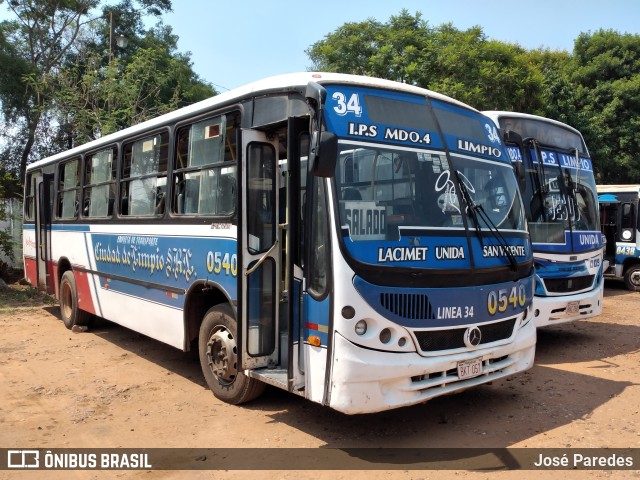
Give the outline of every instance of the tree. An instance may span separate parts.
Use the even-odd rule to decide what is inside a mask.
[[[17,120],[15,128],[20,130],[24,141],[19,152],[19,176],[23,178],[36,138],[36,132],[43,114],[50,105],[52,93],[51,88],[51,80],[77,37],[81,27],[83,19],[99,0],[12,0],[7,5],[18,20],[2,22],[0,29],[6,41],[4,52],[5,60],[15,61],[23,71],[22,79],[26,87],[24,95],[12,103],[13,109],[5,111],[6,121]]]
[[[171,0],[122,0],[119,4],[103,7],[101,16],[94,15],[102,0],[12,0],[6,4],[16,19],[0,23],[0,100],[2,104],[2,131],[7,133],[0,141],[0,156],[21,179],[29,162],[86,140],[95,138],[175,107],[211,96],[216,91],[192,71],[189,55],[176,52],[177,39],[169,28],[161,25],[146,31],[142,20],[146,15],[157,16],[171,9]],[[129,46],[117,54],[113,36],[123,33],[130,39]]]
[[[69,146],[83,143],[180,107],[215,95],[216,91],[193,72],[189,56],[176,53],[177,39],[169,27],[158,25],[138,41],[138,48],[124,57],[115,57],[105,65],[101,54],[94,50],[82,51],[74,64],[64,68],[58,78],[55,99],[55,103],[60,118],[64,120],[66,139]]]
[[[640,183],[640,121],[636,113],[640,110],[640,35],[623,34],[610,30],[599,30],[594,33],[583,33],[575,40],[574,51],[575,67],[571,79],[576,89],[576,108],[584,114],[583,132],[598,171],[598,181],[602,183]]]
[[[526,50],[516,45],[488,40],[479,25],[462,32],[448,23],[432,29],[419,12],[413,16],[406,10],[402,10],[399,15],[394,16],[385,24],[370,19],[360,23],[347,23],[311,46],[306,52],[313,62],[313,69],[366,75],[400,81],[431,89],[451,96],[481,109],[508,109],[532,111],[541,109],[543,75],[531,65]]]

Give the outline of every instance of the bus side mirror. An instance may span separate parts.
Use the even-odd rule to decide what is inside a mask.
[[[315,116],[315,122],[313,122],[309,159],[312,175],[320,177],[329,177],[334,175],[337,153],[337,138],[333,133],[322,131],[323,121],[323,112],[327,94],[327,90],[316,82],[310,81],[306,88],[305,97]]]
[[[311,172],[314,176],[323,177],[330,177],[335,174],[335,170],[338,151],[338,138],[333,132],[322,131],[318,140],[318,132],[314,132],[312,138],[312,142],[310,158],[311,160]]]
[[[506,130],[503,134],[503,138],[505,143],[515,144],[521,147],[523,143],[522,137],[518,133],[511,130]]]

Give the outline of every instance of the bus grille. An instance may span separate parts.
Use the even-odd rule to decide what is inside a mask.
[[[422,331],[414,331],[420,347],[423,352],[431,352],[454,349],[465,348],[464,337],[467,327],[444,330]],[[480,344],[486,344],[507,339],[512,335],[516,320],[517,319],[513,318],[508,320],[484,325],[478,325],[482,335]]]
[[[548,292],[553,293],[567,293],[574,292],[586,289],[592,286],[594,278],[594,275],[588,275],[586,276],[574,277],[558,279],[554,279],[550,278],[544,279],[545,286]]]
[[[380,293],[380,302],[382,307],[396,315],[403,318],[416,320],[433,319],[433,311],[427,295],[419,294],[393,293]]]

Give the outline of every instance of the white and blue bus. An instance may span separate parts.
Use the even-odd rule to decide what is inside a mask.
[[[593,166],[585,143],[579,131],[563,123],[539,116],[510,112],[489,111],[484,113],[494,120],[502,131],[516,133],[506,147],[518,175],[533,246],[536,282],[534,303],[537,327],[542,327],[601,315],[604,288],[603,275],[603,247]]]
[[[29,165],[25,190],[24,261],[27,280],[58,297],[65,326],[88,324],[94,314],[183,350],[197,349],[206,382],[217,398],[236,405],[254,399],[268,383],[348,414],[374,412],[418,403],[521,372],[533,365],[536,335],[532,319],[533,259],[520,192],[502,140],[489,119],[460,102],[417,87],[371,78],[337,74],[299,73],[263,80],[131,127]],[[483,208],[492,183],[502,186],[501,200],[494,208]]]
[[[598,185],[597,190],[600,207],[601,229],[606,239],[605,258],[608,263],[608,267],[604,272],[605,278],[623,280],[627,288],[632,291],[640,291],[640,185]]]

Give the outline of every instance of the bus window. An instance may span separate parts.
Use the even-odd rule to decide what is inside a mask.
[[[317,298],[324,296],[327,291],[328,285],[328,273],[330,270],[330,256],[328,231],[329,229],[327,217],[328,208],[324,185],[321,178],[314,178],[313,183],[314,183],[313,208],[312,206],[314,222],[311,223],[310,243],[310,251],[314,253],[309,257],[310,263],[307,270],[309,273],[309,280],[308,291]]]
[[[115,149],[109,148],[86,157],[85,163],[83,216],[92,217],[110,217],[113,212],[113,205],[115,197],[115,180],[116,174]]]
[[[164,203],[166,191],[166,177],[168,158],[168,133],[164,132],[148,137],[129,144],[125,145],[122,180],[121,205],[121,214],[133,216],[148,216],[159,215],[164,212]]]
[[[276,153],[272,145],[256,143],[249,146],[247,171],[249,209],[247,216],[247,229],[249,252],[254,254],[266,251],[273,245],[276,239],[275,208],[275,186],[276,182],[274,166],[276,162]]]
[[[235,212],[236,199],[237,169],[235,162],[235,143],[236,129],[235,124],[227,128],[227,116],[223,115],[180,128],[177,133],[177,143],[174,161],[174,189],[173,212],[177,214],[228,216]]]
[[[79,199],[80,160],[77,157],[76,159],[60,164],[58,174],[58,198],[57,218],[65,220],[77,218]]]
[[[43,174],[39,171],[35,171],[28,174],[26,182],[25,203],[24,212],[24,221],[35,221],[35,196],[37,180]]]

